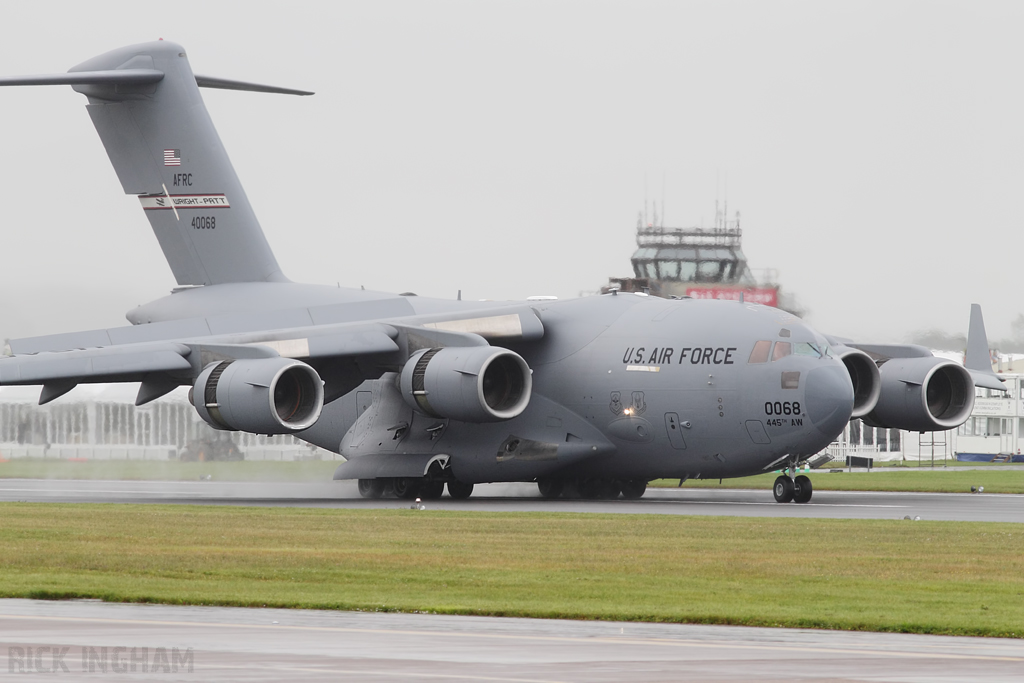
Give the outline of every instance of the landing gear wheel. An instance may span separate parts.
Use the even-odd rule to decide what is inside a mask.
[[[359,493],[363,498],[374,499],[378,499],[383,496],[385,488],[385,481],[381,479],[359,479],[358,484]]]
[[[623,499],[636,500],[641,498],[645,493],[647,486],[647,482],[643,480],[624,480],[620,482]]]
[[[551,499],[558,498],[562,493],[565,486],[565,482],[559,479],[541,478],[537,480],[538,488],[541,496],[547,499]]]
[[[797,503],[806,503],[810,501],[812,496],[813,488],[811,481],[808,477],[802,475],[795,477],[794,488],[793,501]]]
[[[400,477],[393,480],[393,489],[397,498],[410,500],[416,498],[419,494],[423,484],[422,478],[408,477]]]
[[[443,481],[430,480],[425,482],[422,486],[420,492],[420,498],[427,500],[435,500],[441,498],[443,494],[445,485]]]
[[[448,493],[454,499],[464,500],[470,497],[474,488],[474,484],[470,483],[467,484],[457,480],[452,480],[447,483]]]
[[[788,476],[782,475],[774,481],[773,491],[775,499],[778,503],[787,503],[792,501],[795,493],[795,487],[793,481]]]

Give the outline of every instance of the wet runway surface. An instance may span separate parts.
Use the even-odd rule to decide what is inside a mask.
[[[505,681],[509,682],[720,681],[1018,681],[1024,668],[1024,641],[1018,640],[715,626],[539,620],[431,615],[111,604],[88,601],[58,602],[0,599],[0,667],[11,678],[22,672],[33,681],[87,680],[318,681]]]
[[[423,502],[429,510],[542,511],[815,518],[888,519],[916,518],[951,521],[996,521],[1024,523],[1024,496],[1012,495],[816,491],[810,504],[776,504],[770,491],[717,489],[650,489],[639,501],[544,500],[533,484],[478,484],[471,499],[462,501],[445,498]],[[367,500],[360,498],[354,482],[260,483],[207,481],[181,482],[0,479],[0,501],[51,502],[95,502],[322,507],[332,508],[379,509],[407,507],[410,502],[396,499]]]

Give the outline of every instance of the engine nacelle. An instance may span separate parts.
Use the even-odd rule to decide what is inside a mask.
[[[874,360],[866,352],[853,348],[839,345],[832,350],[845,365],[850,375],[854,390],[854,406],[851,418],[861,418],[870,413],[875,407],[880,396],[881,386],[879,370]]]
[[[299,361],[285,358],[263,358],[215,362],[207,366],[196,380],[189,397],[202,419],[216,429],[244,431],[261,434],[288,434],[308,428],[318,420],[324,404],[323,382],[312,367]]]
[[[974,383],[968,371],[957,363],[934,357],[917,357],[913,358],[893,358],[882,364],[879,369],[881,384],[880,396],[874,410],[863,419],[870,426],[902,429],[919,432],[945,430],[959,426],[970,416],[974,403]]]
[[[425,350],[412,355],[402,371],[399,383],[404,400],[416,410],[436,418],[446,418],[475,423],[502,421],[516,417],[524,411],[530,400],[532,388],[532,375],[527,363],[517,354],[506,349],[487,346],[473,347],[450,347]]]

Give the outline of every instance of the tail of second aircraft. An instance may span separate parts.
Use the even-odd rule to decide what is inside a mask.
[[[1008,391],[1003,382],[992,369],[992,362],[981,308],[980,304],[972,304],[964,363],[965,367],[970,373],[975,382],[976,386],[1004,391]]]
[[[88,98],[87,109],[126,194],[137,195],[179,285],[205,285],[235,282],[286,281],[251,207],[199,93],[198,86],[307,95],[311,93],[193,75],[184,48],[172,42],[161,41],[119,48],[84,62],[64,74],[0,79],[0,85],[70,85]]]

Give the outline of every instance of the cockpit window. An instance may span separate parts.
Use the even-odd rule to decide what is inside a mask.
[[[799,342],[794,344],[794,353],[797,355],[809,356],[819,358],[823,355],[820,349],[816,344],[804,342]]]
[[[747,363],[764,363],[768,361],[771,347],[771,341],[756,341]]]
[[[776,342],[772,356],[772,361],[776,361],[792,354],[792,344],[789,342]]]

